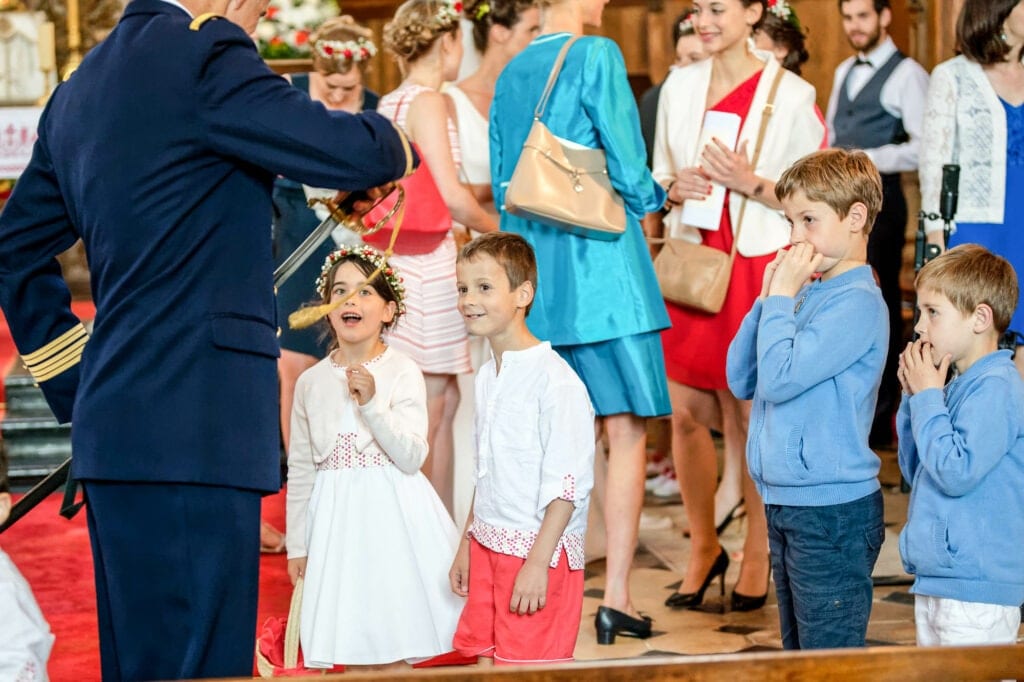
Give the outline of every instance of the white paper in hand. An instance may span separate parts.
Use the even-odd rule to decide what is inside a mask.
[[[681,222],[685,225],[713,231],[719,229],[722,211],[724,206],[726,187],[711,181],[712,192],[701,200],[686,200],[682,207]],[[705,116],[697,148],[698,152],[697,164],[706,146],[713,143],[711,138],[716,138],[730,150],[735,150],[739,135],[741,124],[741,117],[734,113],[715,111],[707,111]]]

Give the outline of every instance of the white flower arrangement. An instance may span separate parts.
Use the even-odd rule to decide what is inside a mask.
[[[264,58],[273,59],[306,58],[311,57],[312,47],[309,42],[309,35],[325,20],[338,15],[339,9],[335,0],[271,0],[266,13],[257,26],[256,33],[260,53]]]

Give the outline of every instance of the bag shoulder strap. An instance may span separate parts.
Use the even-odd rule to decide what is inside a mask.
[[[542,116],[549,98],[569,50],[573,43],[577,41],[581,36],[575,35],[568,39],[561,49],[554,63],[550,73],[544,90],[534,112],[534,119],[539,120]]]
[[[780,82],[783,76],[784,70],[780,65],[773,80],[763,112],[753,154],[751,160],[751,168],[756,169],[770,117],[774,111],[774,103]],[[730,262],[734,261],[737,251],[740,231],[742,224],[748,199],[745,195],[742,200],[737,222],[733,231],[733,240],[730,255]]]

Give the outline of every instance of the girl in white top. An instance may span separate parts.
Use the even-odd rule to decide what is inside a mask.
[[[497,77],[512,58],[525,48],[540,31],[540,10],[534,0],[470,0],[465,6],[465,17],[471,22],[473,43],[482,56],[479,67],[466,78],[445,88],[444,93],[451,99],[453,117],[456,121],[462,154],[462,176],[484,208],[497,216],[491,192],[488,123],[490,109]]]
[[[327,316],[334,347],[327,357],[301,375],[296,387],[288,461],[287,520],[288,572],[293,582],[304,577],[300,640],[306,667],[330,668],[336,665],[374,665],[432,657],[449,651],[463,601],[448,590],[447,572],[458,543],[458,532],[433,488],[419,470],[427,455],[426,393],[421,372],[412,360],[384,344],[380,335],[402,314],[404,291],[399,277],[375,248],[342,246],[327,258],[316,288],[325,304],[356,293]],[[367,286],[363,282],[380,266],[382,274]]]

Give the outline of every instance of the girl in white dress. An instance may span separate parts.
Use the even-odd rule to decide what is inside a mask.
[[[324,304],[357,293],[326,316],[332,340],[330,355],[302,374],[296,384],[288,462],[287,517],[288,573],[293,582],[304,577],[300,640],[306,668],[330,668],[335,665],[376,665],[427,658],[448,652],[463,602],[448,589],[447,572],[458,543],[458,531],[430,483],[419,471],[427,453],[426,393],[422,373],[411,359],[386,345],[380,337],[402,315],[404,291],[401,280],[376,249],[364,245],[342,247],[327,257],[316,288]],[[383,272],[369,285],[362,285],[379,265]]]

